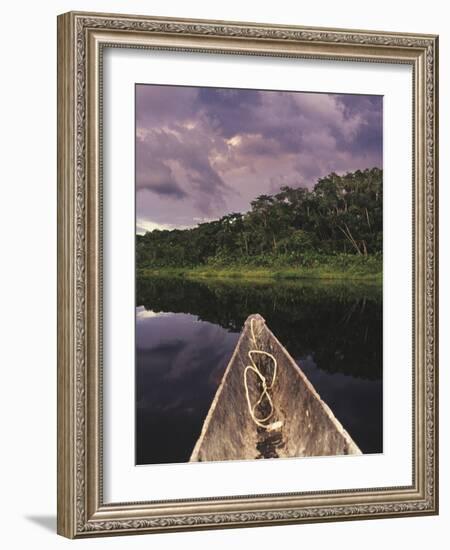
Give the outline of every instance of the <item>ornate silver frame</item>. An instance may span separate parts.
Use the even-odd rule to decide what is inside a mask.
[[[71,12],[58,17],[58,433],[58,533],[70,538],[91,536],[326,521],[438,514],[437,321],[437,252],[438,44],[438,36],[209,21]],[[413,434],[413,482],[411,486],[322,492],[154,502],[105,504],[102,498],[102,318],[101,188],[102,184],[101,122],[102,50],[105,46],[278,56],[411,64],[413,68],[413,87],[414,165],[413,169],[414,297],[413,389],[414,403]]]

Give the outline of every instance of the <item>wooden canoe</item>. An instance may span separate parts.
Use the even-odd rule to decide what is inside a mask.
[[[191,462],[202,461],[242,460],[260,458],[321,456],[362,454],[360,450],[327,405],[323,402],[311,383],[297,364],[266,325],[264,319],[256,313],[247,319],[236,347],[215,395],[190,459]],[[273,405],[273,412],[269,428],[258,426],[252,418],[249,409],[244,381],[244,371],[249,362],[248,352],[256,347],[252,336],[257,332],[258,349],[266,351],[276,357],[277,367],[276,378],[270,392]],[[248,385],[249,397],[255,404],[261,393],[261,383],[256,376],[250,376]]]

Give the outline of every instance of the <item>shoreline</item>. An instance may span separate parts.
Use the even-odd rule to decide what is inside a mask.
[[[347,282],[382,284],[383,275],[381,271],[374,272],[336,270],[328,269],[324,267],[274,269],[264,268],[247,269],[225,268],[206,268],[202,266],[193,268],[136,268],[136,276],[146,278],[157,277],[161,278],[168,277],[203,280],[214,279],[263,280],[314,280]]]

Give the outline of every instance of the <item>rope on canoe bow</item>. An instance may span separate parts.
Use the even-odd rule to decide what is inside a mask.
[[[255,349],[249,349],[248,356],[251,364],[246,366],[244,370],[244,383],[247,402],[250,415],[255,424],[261,427],[269,430],[279,426],[279,422],[268,423],[274,413],[273,401],[269,392],[273,389],[277,374],[277,360],[271,353],[258,349],[257,335],[259,337],[264,327],[263,325],[258,335],[255,334],[254,325],[254,319],[252,316],[250,323],[251,335]],[[261,384],[261,392],[256,403],[252,405],[248,386],[247,375],[250,370],[257,376]],[[257,355],[267,357],[273,362],[273,370],[270,383],[258,367],[254,358]],[[261,404],[264,399],[269,403],[270,411],[265,417],[259,418],[256,413],[256,408]]]

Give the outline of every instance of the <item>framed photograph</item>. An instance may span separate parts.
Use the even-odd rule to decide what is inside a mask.
[[[438,37],[429,35],[71,12],[58,17],[58,533],[70,538],[152,532],[436,514],[438,510],[437,325],[437,197]]]

